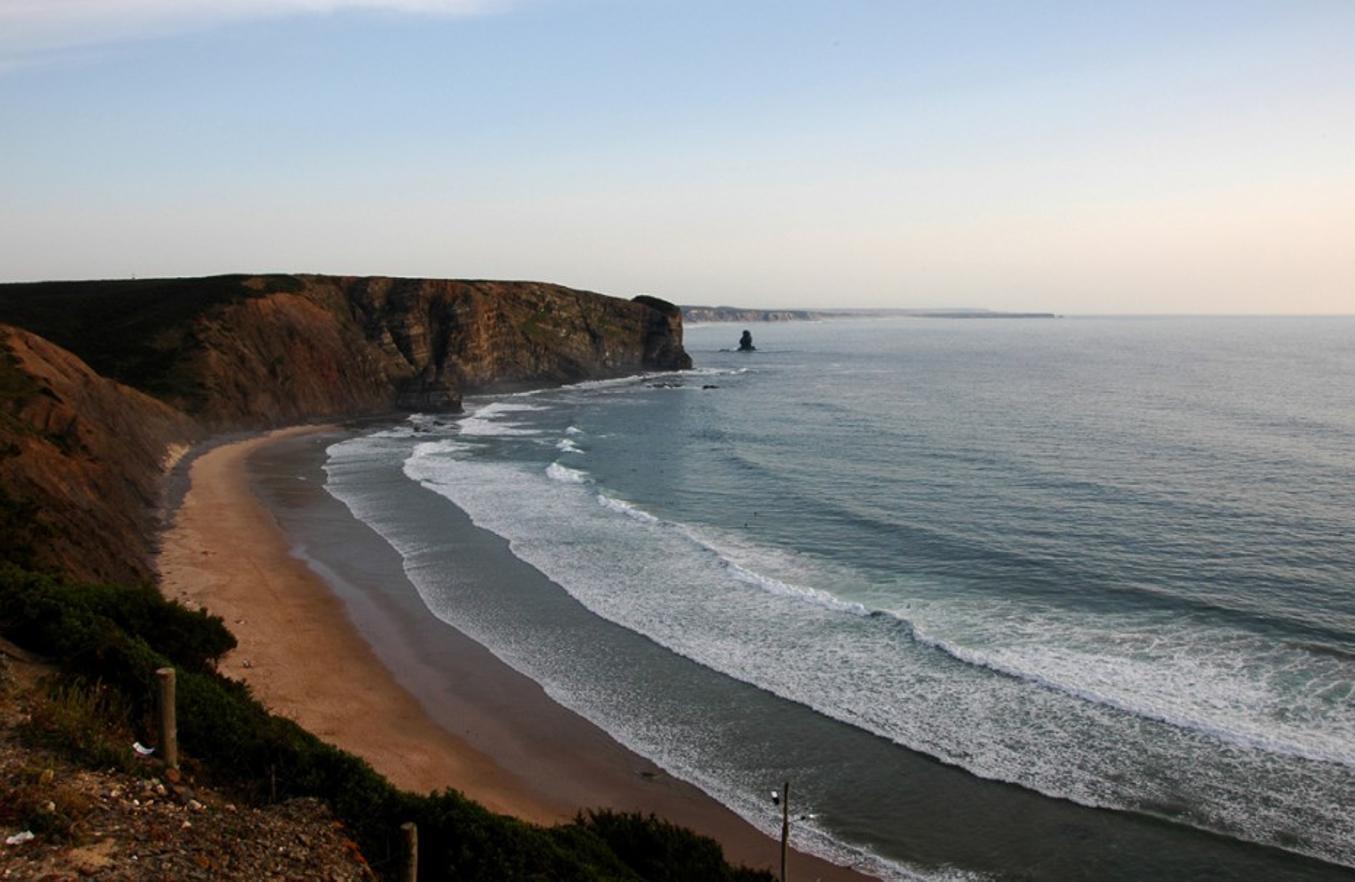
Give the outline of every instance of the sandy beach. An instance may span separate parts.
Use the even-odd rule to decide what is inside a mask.
[[[333,426],[296,427],[213,447],[190,461],[186,492],[165,535],[158,562],[165,594],[222,616],[240,644],[222,663],[222,673],[244,680],[271,710],[294,720],[326,740],[367,760],[397,785],[418,792],[454,787],[493,810],[541,823],[563,821],[589,806],[651,812],[718,839],[733,862],[772,868],[778,844],[696,788],[667,775],[587,721],[552,701],[535,683],[501,663],[485,649],[431,616],[405,581],[393,551],[373,546],[360,557],[362,566],[339,573],[295,554],[295,544],[259,495],[249,460],[265,449],[323,443],[339,434]],[[790,867],[796,879],[867,879],[863,875],[803,854],[794,854]],[[358,543],[362,527],[334,504],[318,529]],[[323,491],[316,479],[276,474],[281,489],[312,498]]]

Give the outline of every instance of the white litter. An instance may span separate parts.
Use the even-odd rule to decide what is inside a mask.
[[[5,841],[6,845],[12,846],[22,844],[35,839],[35,834],[30,831],[24,831],[7,837]]]
[[[132,746],[136,753],[141,756],[149,756],[154,753],[155,748],[142,745],[138,740]]]

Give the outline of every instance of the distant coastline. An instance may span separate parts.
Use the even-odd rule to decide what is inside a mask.
[[[690,323],[811,321],[856,318],[893,317],[966,319],[1051,319],[1061,317],[1054,313],[1042,312],[1007,312],[975,308],[889,309],[761,309],[725,306],[682,305],[681,309],[684,321]]]

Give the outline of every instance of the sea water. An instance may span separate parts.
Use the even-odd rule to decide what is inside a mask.
[[[327,488],[404,555],[408,575],[431,609],[623,742],[770,831],[778,819],[765,794],[785,777],[794,781],[799,845],[889,875],[1135,878],[1207,867],[1223,878],[1323,878],[1355,863],[1355,320],[1334,318],[1065,319],[1047,320],[879,319],[753,326],[758,352],[732,353],[742,327],[689,327],[686,342],[698,368],[469,401],[464,418],[420,417],[330,447]],[[514,556],[549,577],[577,611],[524,616],[536,602],[458,575],[465,567],[438,552],[436,518],[402,519],[401,493],[436,493],[509,542]]]

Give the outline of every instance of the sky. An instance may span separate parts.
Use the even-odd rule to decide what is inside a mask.
[[[622,296],[645,292],[682,303],[783,307],[976,307],[1068,313],[1355,313],[1355,0],[1106,2],[833,0],[0,0],[0,281],[291,272],[546,280]]]

